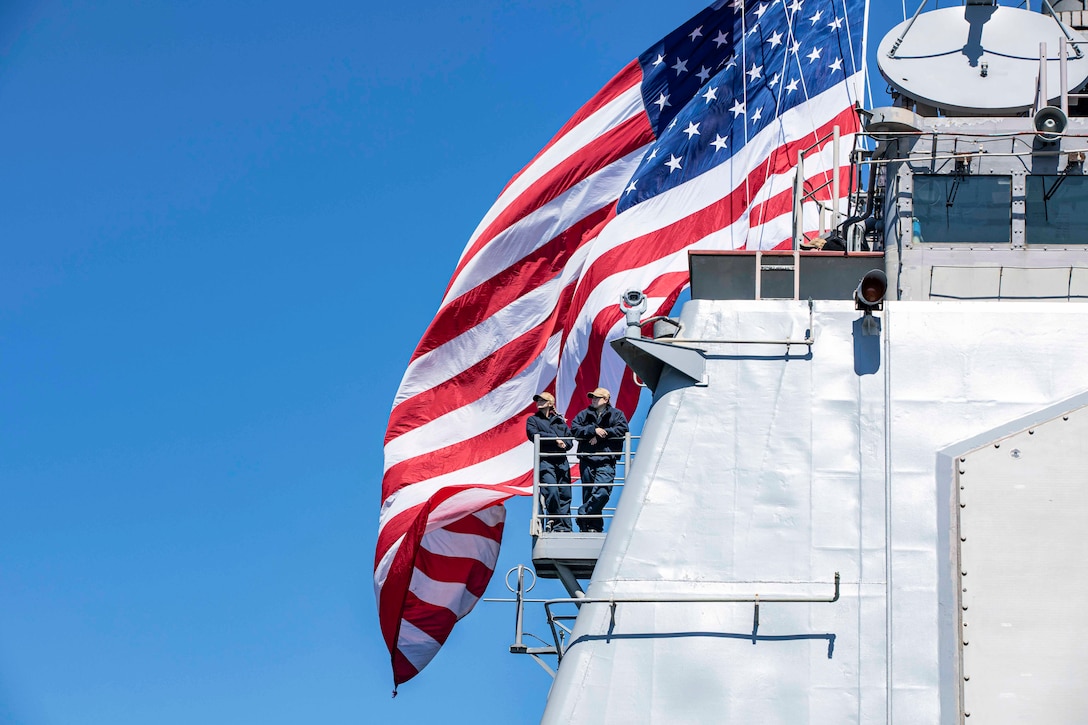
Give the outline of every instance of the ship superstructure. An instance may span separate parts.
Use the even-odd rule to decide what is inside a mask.
[[[834,209],[822,241],[841,240],[847,252],[802,251],[800,235],[792,251],[691,253],[691,298],[676,320],[636,321],[614,347],[653,394],[653,403],[627,474],[607,535],[545,533],[534,520],[534,564],[541,575],[561,578],[571,597],[547,605],[555,645],[535,648],[522,644],[520,615],[515,652],[560,655],[543,720],[547,723],[1080,723],[1088,721],[1086,626],[1079,615],[1088,603],[1088,544],[1080,534],[1088,507],[1088,304],[1088,243],[1088,123],[1078,91],[1088,78],[1088,44],[1080,33],[1088,18],[1080,3],[1056,3],[1047,14],[970,0],[962,6],[921,13],[894,29],[879,45],[880,70],[893,89],[893,106],[862,111],[871,143],[854,154],[855,175],[869,181],[845,211]]]

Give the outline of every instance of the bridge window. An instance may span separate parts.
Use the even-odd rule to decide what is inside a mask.
[[[1011,240],[1011,176],[933,175],[914,175],[913,205],[915,240],[930,244],[1009,244]]]
[[[1027,177],[1025,242],[1030,245],[1088,244],[1088,235],[1083,222],[1088,216],[1088,176],[1074,175],[1034,175]]]

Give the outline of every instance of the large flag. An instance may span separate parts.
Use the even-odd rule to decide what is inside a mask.
[[[848,150],[858,125],[853,109],[861,83],[863,0],[802,0],[761,2],[723,1],[710,6],[646,51],[609,81],[509,183],[465,246],[438,312],[413,355],[394,402],[385,440],[385,467],[374,579],[380,619],[397,685],[415,676],[434,657],[457,620],[471,610],[491,579],[501,541],[507,497],[531,493],[531,447],[523,430],[534,393],[551,388],[568,416],[584,405],[585,392],[601,385],[619,391],[615,402],[631,415],[638,391],[607,344],[624,326],[618,303],[623,290],[642,289],[652,301],[651,313],[667,312],[685,286],[688,249],[777,248],[790,245],[793,168],[799,151],[807,150],[806,185],[817,190],[845,159],[832,157],[829,132],[838,124]],[[816,230],[815,206],[805,207],[805,229]],[[829,198],[829,187],[815,197]]]

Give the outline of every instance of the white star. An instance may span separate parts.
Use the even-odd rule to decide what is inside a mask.
[[[708,105],[712,100],[716,100],[716,87],[708,87],[706,92],[701,96],[706,99],[705,101]]]
[[[655,67],[658,65],[662,64],[665,60],[663,55],[659,54],[657,58],[651,65]]]
[[[750,76],[751,81],[755,82],[754,81],[762,76],[761,75],[762,66],[756,66],[754,62],[751,68],[746,74]]]
[[[741,103],[738,98],[734,103],[734,104],[729,110],[733,112],[735,118],[746,113],[745,108],[745,104]]]
[[[726,70],[736,66],[737,62],[736,55],[732,55],[728,60],[726,66],[725,65]]]
[[[683,157],[678,157],[670,154],[670,159],[664,163],[670,168],[670,174],[676,170],[682,169],[681,162]]]
[[[695,135],[701,135],[699,131],[699,124],[690,121],[688,127],[682,131],[688,135],[689,140]]]
[[[837,18],[833,22],[828,24],[828,27],[831,29],[838,30],[842,28],[843,21],[842,18],[835,17]]]
[[[843,60],[840,58],[835,61],[827,67],[833,72],[837,71],[841,71]]]
[[[739,10],[743,10],[744,6],[744,0],[734,0],[732,5],[734,9]]]
[[[728,37],[719,29],[717,36],[713,40],[719,49],[722,45],[728,43]]]
[[[650,161],[656,158],[657,154],[657,148],[654,148],[651,152],[651,154],[647,157],[646,161]]]
[[[762,108],[758,108],[752,116],[751,120],[753,124],[759,121],[761,117],[762,113]]]
[[[719,134],[716,134],[716,139],[710,144],[718,150],[724,150],[727,146],[727,140]]]
[[[789,49],[790,52],[796,54],[799,52],[801,46],[799,42],[795,40]]]
[[[627,194],[636,190],[636,182],[633,178],[630,183],[623,193]]]
[[[709,78],[712,72],[704,66],[701,66],[700,71],[696,74],[702,83],[705,83]]]
[[[664,110],[664,108],[671,105],[668,100],[668,96],[663,93],[661,93],[658,99],[652,102],[659,106],[659,112]]]
[[[787,84],[785,88],[786,88],[787,92],[792,92],[797,90],[798,83],[798,79],[792,79],[790,83]]]
[[[819,21],[822,16],[822,10],[818,10],[810,19],[812,25]]]
[[[782,43],[782,35],[776,31],[768,38],[767,42],[773,47],[776,47]]]
[[[818,48],[814,48],[810,54],[806,56],[811,63],[820,58],[821,52],[822,54],[822,49]]]
[[[675,70],[678,76],[682,72],[687,72],[687,61],[677,58],[676,62],[671,68]]]
[[[703,35],[702,30],[702,26],[698,26],[700,27],[695,28],[689,36],[693,42],[694,42],[697,37],[702,37]]]
[[[775,73],[768,83],[769,88],[775,88],[779,84],[780,80],[780,75],[777,73]]]
[[[677,118],[675,116],[666,128],[666,130],[670,130],[675,127],[677,122]]]
[[[766,3],[760,3],[760,5],[754,12],[758,18],[762,18],[763,14],[767,11],[767,7]]]
[[[802,4],[801,0],[795,0],[788,8],[795,13],[802,9]]]

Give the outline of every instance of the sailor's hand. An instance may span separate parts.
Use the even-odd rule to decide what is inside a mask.
[[[607,436],[607,432],[603,429],[599,427],[598,426],[595,430],[597,437],[602,438],[606,438]]]
[[[588,441],[590,445],[594,445],[597,443],[597,439],[595,436]]]
[[[561,440],[558,440],[557,443],[558,443],[558,447],[562,450],[564,450],[568,447],[565,441]]]

